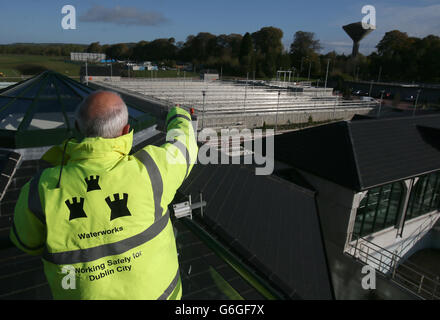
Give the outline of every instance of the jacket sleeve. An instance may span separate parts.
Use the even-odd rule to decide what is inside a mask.
[[[29,209],[29,198],[30,182],[28,182],[22,189],[15,207],[13,221],[10,233],[10,238],[14,245],[23,251],[32,255],[41,255],[43,252],[46,236],[46,228],[44,222],[41,217],[39,217]],[[38,189],[34,191],[38,192]]]
[[[167,206],[172,200],[177,190],[190,173],[197,158],[198,148],[194,130],[192,124],[190,114],[184,109],[177,107],[173,107],[167,115],[165,124],[167,132],[166,143],[159,147],[150,145],[141,150],[147,152],[158,168],[163,187],[162,200],[163,207]],[[154,180],[152,183],[156,183]]]

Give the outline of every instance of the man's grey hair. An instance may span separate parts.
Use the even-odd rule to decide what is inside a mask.
[[[128,111],[126,105],[121,98],[122,103],[114,105],[105,112],[94,118],[90,119],[88,116],[87,110],[90,104],[90,96],[100,92],[111,92],[121,97],[118,93],[111,91],[97,90],[85,98],[83,100],[76,109],[75,118],[79,130],[84,136],[89,137],[115,138],[119,136],[123,128],[128,122]]]

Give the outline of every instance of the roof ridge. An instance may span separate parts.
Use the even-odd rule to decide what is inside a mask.
[[[292,181],[287,180],[272,173],[273,174],[265,175],[261,175],[267,179],[275,180],[278,183],[286,183],[293,188],[303,193],[314,196],[316,194],[316,190],[311,190]],[[249,171],[254,171],[256,167],[257,166],[251,166],[243,164],[239,164],[240,168]]]

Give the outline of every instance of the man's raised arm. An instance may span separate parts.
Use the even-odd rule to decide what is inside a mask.
[[[167,134],[166,143],[159,147],[149,145],[135,154],[139,160],[153,168],[149,173],[158,183],[163,185],[163,204],[169,204],[172,200],[176,191],[190,173],[193,166],[197,159],[198,148],[190,114],[185,110],[179,107],[173,107],[169,112],[166,118],[165,127]],[[154,169],[154,164],[158,169]]]

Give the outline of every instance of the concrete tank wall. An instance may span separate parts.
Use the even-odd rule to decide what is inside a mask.
[[[242,126],[248,128],[263,127],[264,123],[267,125],[274,125],[278,122],[278,125],[302,123],[308,123],[310,115],[314,122],[338,119],[350,120],[355,114],[368,114],[373,108],[349,108],[351,109],[320,110],[285,112],[279,112],[278,115],[274,112],[270,112],[262,114],[255,113],[243,115],[241,114],[233,114],[229,115],[225,114],[219,115],[205,115],[205,117],[201,114],[198,115],[198,128],[209,127],[215,128],[226,126]]]

